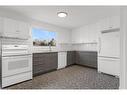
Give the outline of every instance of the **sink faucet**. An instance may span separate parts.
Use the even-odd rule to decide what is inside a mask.
[[[51,44],[49,44],[49,51],[52,51],[51,46]]]

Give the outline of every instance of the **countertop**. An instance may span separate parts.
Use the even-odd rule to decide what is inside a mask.
[[[50,51],[46,50],[48,51],[44,51],[32,52],[35,53],[51,53],[62,52],[68,52],[63,50],[64,51]],[[70,51],[70,50],[69,49],[69,51]]]
[[[58,51],[60,50],[55,50],[51,51],[45,50],[47,51],[42,51],[32,52],[35,53],[53,53],[64,52],[75,51],[88,52],[98,52],[96,51],[92,51],[80,50],[62,50]]]

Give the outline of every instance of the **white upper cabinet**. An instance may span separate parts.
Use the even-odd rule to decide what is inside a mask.
[[[15,38],[24,39],[28,39],[30,37],[30,33],[28,32],[30,32],[29,28],[29,24],[28,24],[24,22],[11,19],[7,18],[3,18],[3,27],[2,36],[5,37]]]
[[[19,27],[18,27],[20,34],[20,38],[26,39],[30,38],[30,28],[29,24],[28,24],[24,22],[19,22]]]
[[[106,18],[100,21],[100,28],[101,26],[100,30],[103,31],[101,30],[106,30],[110,28],[109,24],[109,20],[110,19]]]
[[[118,16],[112,16],[114,17],[106,18],[104,19],[95,23],[81,27],[76,29],[72,30],[72,43],[92,43],[96,42],[94,43],[98,42],[98,38],[100,35],[101,31],[106,30],[117,28],[120,28],[120,17]]]
[[[4,18],[3,21],[3,29],[2,36],[5,37],[16,37],[18,28],[18,22],[15,20]]]
[[[120,17],[118,16],[114,16],[116,17],[109,18],[109,24],[110,28],[120,28]]]
[[[92,43],[98,41],[96,40],[97,38],[98,32],[98,28],[96,24],[92,24],[94,25],[88,25],[84,27],[82,27],[72,31],[72,43]]]
[[[72,43],[82,43],[82,39],[81,34],[82,34],[80,30],[73,30],[72,33]]]
[[[105,30],[117,28],[120,28],[120,17],[119,16],[115,16],[113,17],[112,17],[101,20],[101,30]]]
[[[70,31],[64,31],[60,32],[61,31],[57,32],[57,35],[56,40],[57,38],[57,43],[61,44],[62,42],[62,44],[69,43],[70,43],[71,39],[70,40],[71,33],[68,32]]]

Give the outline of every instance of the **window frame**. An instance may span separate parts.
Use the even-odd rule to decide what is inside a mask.
[[[56,33],[56,37],[55,42],[56,40],[56,45],[55,46],[51,46],[52,49],[56,49],[57,45],[58,45],[57,42],[57,32],[47,29],[37,26],[32,26],[31,29],[31,35],[32,41],[32,45],[34,48],[35,49],[45,49],[45,50],[49,49],[49,46],[34,46],[33,44],[34,38],[33,40],[32,29],[35,28],[40,29],[51,32],[55,32]]]

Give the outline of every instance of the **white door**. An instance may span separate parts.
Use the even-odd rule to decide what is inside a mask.
[[[59,52],[58,55],[58,69],[60,69],[66,67],[67,63],[67,52]]]
[[[119,58],[120,56],[120,37],[119,30],[117,31],[118,30],[110,32],[101,33],[100,46],[100,51],[99,56],[111,57],[115,57]]]

